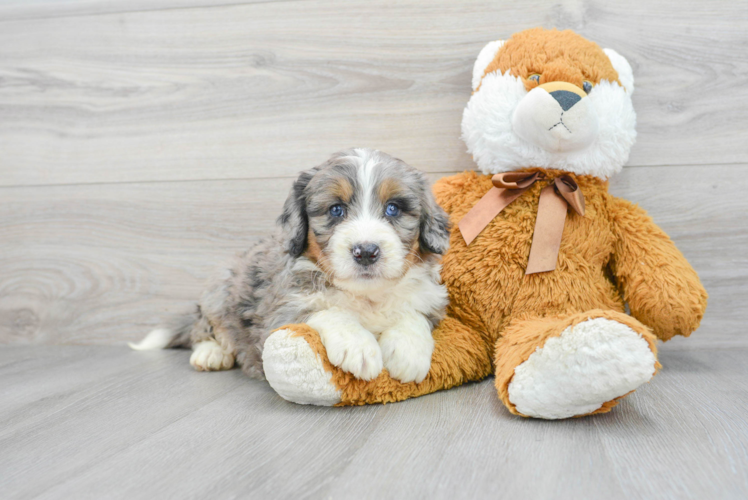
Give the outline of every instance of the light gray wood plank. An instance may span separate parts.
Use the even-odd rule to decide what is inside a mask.
[[[47,380],[17,381],[12,392],[25,391],[50,393],[26,405],[23,419],[16,408],[10,416],[10,424],[0,433],[0,447],[5,451],[0,458],[1,492],[6,491],[4,498],[34,497],[46,489],[90,468],[92,464],[116,453],[202,406],[207,402],[221,396],[246,381],[239,371],[228,373],[220,380],[214,377],[197,377],[187,362],[188,351],[157,351],[141,357],[125,348],[108,348],[122,352],[118,359],[108,360],[114,367],[103,369],[104,363],[92,362],[91,348],[75,347],[80,355],[74,366],[46,371]],[[34,472],[41,462],[45,462],[43,475]],[[86,383],[81,385],[80,378],[88,376]],[[106,347],[99,350],[106,357]],[[158,414],[154,414],[154,407],[158,407]]]
[[[291,181],[291,179],[232,182],[127,184],[99,186],[58,186],[43,194],[34,188],[5,190],[0,205],[3,216],[0,226],[0,321],[3,340],[21,342],[86,343],[95,338],[122,339],[125,331],[134,339],[166,316],[192,309],[206,278],[213,269],[272,230]]]
[[[745,350],[720,350],[705,352],[675,352],[668,350],[661,355],[663,369],[646,387],[640,396],[632,399],[620,414],[610,414],[593,422],[600,431],[601,445],[614,463],[618,481],[632,498],[745,498],[748,485],[748,442],[746,438],[748,407],[748,373]],[[709,458],[703,462],[696,457]]]
[[[63,410],[45,411],[43,405],[28,404],[41,419],[19,427],[0,441],[0,493],[9,498],[101,498],[212,497],[293,498],[481,498],[503,496],[515,498],[745,498],[748,492],[748,430],[745,393],[748,388],[747,350],[665,351],[660,358],[664,367],[654,380],[623,401],[611,414],[561,421],[528,420],[510,415],[498,400],[491,380],[395,404],[347,408],[307,407],[284,402],[265,383],[244,378],[238,371],[211,374],[190,372],[186,351],[167,351],[150,358],[137,352],[114,362],[123,370],[115,377],[92,379],[88,388],[61,389],[59,397],[72,402]],[[37,348],[14,347],[0,350],[0,361],[19,352],[27,356]],[[73,348],[88,359],[98,348],[57,347],[60,354]],[[25,389],[45,382],[37,379],[17,382]],[[86,367],[72,360],[66,376]]]
[[[0,22],[6,21],[27,19],[56,18],[74,16],[83,16],[107,14],[119,14],[133,12],[195,8],[211,8],[256,3],[264,3],[274,1],[289,1],[287,0],[147,0],[0,0]]]
[[[244,249],[272,230],[292,179],[3,188],[0,200],[0,343],[84,343],[109,344],[138,339],[167,316],[191,310],[209,274],[236,252]],[[671,341],[669,345],[686,349],[748,345],[748,337],[744,336],[745,305],[748,301],[748,228],[743,215],[748,209],[745,192],[748,165],[707,167],[645,167],[625,169],[612,183],[611,192],[642,204],[674,240],[699,273],[711,297],[702,328],[690,338]]]
[[[410,1],[377,3],[347,0],[264,3],[197,9],[177,9],[119,14],[6,21],[0,31],[0,185],[21,185],[156,180],[249,178],[291,174],[339,149],[356,145],[380,147],[434,173],[474,167],[459,138],[461,114],[470,94],[470,68],[483,43],[535,25],[573,29],[629,57],[637,78],[636,105],[639,116],[639,141],[632,152],[631,165],[720,164],[748,162],[748,144],[744,139],[748,109],[748,32],[742,28],[748,20],[748,5],[744,2],[625,2],[486,2]]]
[[[93,372],[97,381],[135,367],[122,363],[122,359],[128,356],[127,350],[114,348],[109,349],[91,346],[78,346],[74,349],[59,349],[53,346],[41,346],[33,350],[13,350],[19,354],[13,360],[1,355],[5,363],[0,368],[0,373],[3,383],[0,393],[3,409],[0,415],[0,439],[10,436],[19,425],[27,425],[42,415],[56,411],[70,404],[70,396],[73,392],[91,384]],[[146,358],[134,359],[139,363]]]

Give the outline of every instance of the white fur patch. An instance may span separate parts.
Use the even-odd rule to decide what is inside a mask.
[[[354,313],[335,307],[312,314],[306,323],[318,332],[322,342],[326,349],[329,361],[336,366],[360,379],[371,380],[375,378],[381,373],[383,366],[382,353],[377,340],[371,332],[363,328]]]
[[[604,52],[608,57],[618,74],[619,80],[630,96],[634,91],[634,80],[633,71],[627,60],[613,49],[603,49]]]
[[[289,401],[300,404],[310,404],[324,406],[331,406],[340,402],[341,398],[340,392],[331,381],[332,374],[325,371],[321,361],[303,338],[293,336],[291,330],[279,330],[272,334],[265,342],[262,356],[265,376],[270,385],[280,396]]]
[[[414,381],[418,383],[422,382],[430,371],[432,355],[434,348],[434,341],[429,322],[421,315],[415,313],[405,317],[393,327],[383,331],[379,339],[384,365],[391,377],[405,383]]]
[[[215,371],[232,369],[235,359],[233,353],[224,350],[216,341],[212,339],[196,343],[193,347],[193,351],[190,358],[190,363],[197,371]]]
[[[145,350],[157,350],[166,348],[169,343],[170,343],[174,333],[167,329],[159,328],[160,329],[155,329],[148,333],[147,336],[137,343],[128,342],[128,345],[131,349],[140,351]]]
[[[508,388],[509,399],[521,414],[537,418],[558,419],[587,414],[598,409],[606,402],[627,394],[651,379],[654,374],[656,360],[646,340],[629,327],[618,322],[604,318],[595,318],[566,329],[560,336],[548,339],[542,348],[538,348],[526,361],[515,368],[515,374]]]
[[[504,45],[504,40],[497,40],[487,43],[480,52],[474,64],[472,76],[472,90],[475,91],[478,87],[485,72],[485,70],[494,59],[499,50]]]
[[[464,111],[462,123],[462,137],[480,169],[487,175],[530,167],[554,168],[584,175],[593,175],[605,180],[620,171],[627,160],[636,136],[635,126],[636,118],[630,96],[619,84],[603,81],[599,82],[585,99],[595,113],[597,121],[597,133],[590,145],[582,149],[567,151],[549,151],[520,137],[515,131],[512,121],[515,110],[528,94],[521,79],[507,74],[497,72],[484,76],[480,90],[474,93]]]

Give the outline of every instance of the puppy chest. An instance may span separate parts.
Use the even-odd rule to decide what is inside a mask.
[[[406,323],[411,324],[414,318],[420,314],[413,306],[405,302],[399,304],[389,303],[372,303],[352,308],[351,312],[356,315],[360,323],[364,328],[377,336],[384,331]]]
[[[342,291],[335,291],[321,292],[311,295],[304,300],[306,309],[313,312],[317,312],[329,309],[341,310],[352,317],[363,327],[375,335],[405,322],[412,322],[414,318],[424,314],[417,300],[428,294],[429,290],[420,289],[408,290],[393,287],[373,297],[356,296]],[[439,296],[439,300],[431,299],[430,307],[434,311],[444,307],[446,302],[446,292],[442,292]]]

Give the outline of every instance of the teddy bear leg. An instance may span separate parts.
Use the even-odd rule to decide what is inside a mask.
[[[394,402],[430,393],[487,377],[491,372],[491,354],[489,345],[479,333],[453,318],[445,318],[433,332],[435,343],[430,370],[426,378],[420,383],[403,383],[390,377],[386,368],[372,381],[360,380],[330,363],[318,333],[306,324],[287,325],[271,334],[266,341],[263,350],[263,366],[266,378],[275,391],[286,400],[302,404],[329,405],[357,405]]]
[[[511,412],[523,416],[548,419],[558,419],[607,412],[622,398],[653,377],[659,366],[656,355],[655,337],[650,329],[628,315],[614,311],[595,310],[571,315],[520,320],[512,323],[497,342],[495,351],[496,385],[500,398]]]

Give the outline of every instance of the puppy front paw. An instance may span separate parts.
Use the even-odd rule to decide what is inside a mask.
[[[380,339],[384,366],[388,371],[391,377],[405,383],[413,382],[420,383],[426,378],[431,366],[431,361],[434,345],[433,338],[424,336],[412,335],[401,332],[385,331]]]
[[[383,369],[382,353],[379,345],[374,335],[363,327],[355,316],[350,312],[336,307],[313,313],[307,321],[308,325],[318,331],[322,342],[326,349],[328,358],[332,364],[353,375],[357,378],[369,381],[377,377]]]
[[[327,352],[329,361],[343,370],[352,374],[354,377],[368,381],[377,377],[383,369],[382,353],[379,345],[373,335],[367,331],[342,331],[332,332],[328,331],[324,343]]]

